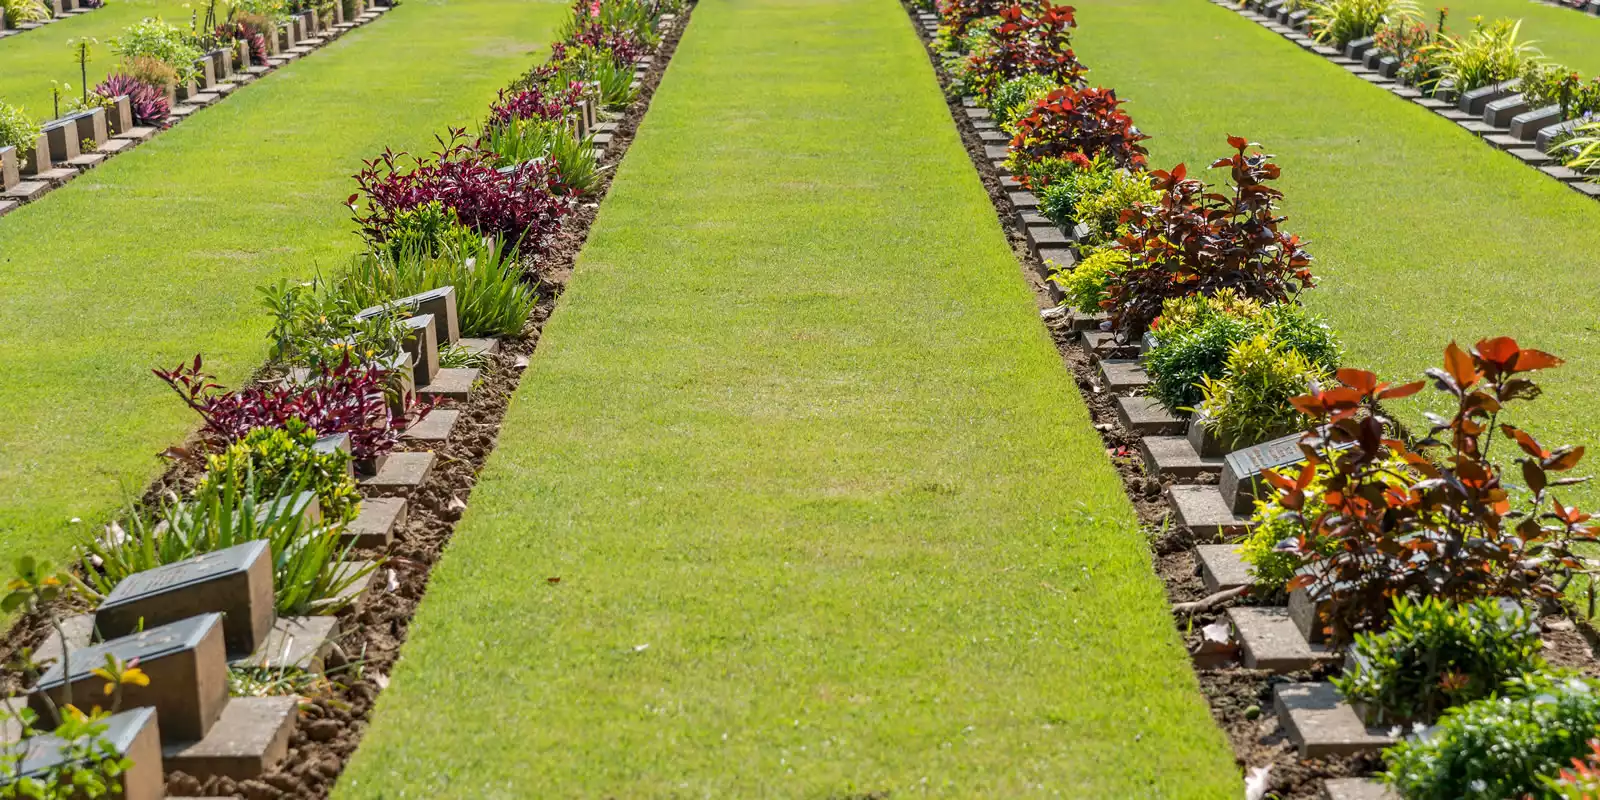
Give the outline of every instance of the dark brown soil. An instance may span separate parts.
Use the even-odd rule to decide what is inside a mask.
[[[1367,775],[1382,767],[1377,757],[1320,760],[1299,758],[1272,708],[1272,689],[1278,683],[1327,679],[1330,670],[1279,675],[1244,668],[1225,654],[1214,658],[1196,657],[1196,676],[1218,725],[1228,736],[1242,775],[1253,768],[1270,766],[1269,791],[1280,800],[1320,800],[1323,779]],[[1194,546],[1207,542],[1173,521],[1162,492],[1171,479],[1146,475],[1138,450],[1138,436],[1122,427],[1115,410],[1115,399],[1098,382],[1095,356],[1088,351],[1069,314],[1041,314],[1067,368],[1072,372],[1081,394],[1150,542],[1156,567],[1173,604],[1197,601],[1208,595],[1199,576]],[[1028,248],[1020,220],[959,97],[954,94],[937,54],[930,51],[929,58],[945,91],[950,113],[996,212],[1041,311],[1056,306],[1040,276],[1040,264]],[[1600,634],[1586,624],[1575,625],[1568,616],[1544,618],[1546,657],[1551,663],[1600,675],[1591,645],[1600,640]],[[1174,622],[1192,653],[1198,653],[1204,627],[1224,619],[1227,603],[1191,616],[1175,614]],[[1231,602],[1247,604],[1265,601],[1247,596]],[[914,21],[914,10],[907,6],[919,35],[928,40]]]
[[[605,177],[597,198],[585,199],[541,258],[528,265],[530,279],[539,285],[541,299],[520,338],[502,341],[502,349],[484,368],[481,383],[468,402],[441,404],[462,411],[448,442],[433,447],[438,461],[425,483],[409,496],[407,523],[398,531],[373,589],[356,608],[345,612],[338,646],[327,662],[331,674],[358,676],[328,694],[306,700],[283,766],[259,780],[236,782],[222,778],[204,783],[181,773],[169,774],[168,793],[174,796],[240,796],[253,799],[326,797],[361,740],[373,702],[383,687],[407,635],[409,623],[426,590],[429,574],[451,536],[484,464],[495,445],[508,402],[572,271],[617,166],[627,151],[694,9],[690,4],[657,50],[639,97],[619,123],[602,163]],[[203,471],[204,452],[197,438],[169,451],[170,467],[142,496],[148,505],[168,493],[190,488]],[[0,657],[10,659],[23,647],[41,643],[50,627],[41,614],[21,618],[0,642]],[[22,677],[9,669],[4,675],[5,688],[19,689]],[[252,380],[265,380],[276,377],[264,368]],[[72,614],[76,609],[56,607],[53,613]],[[400,449],[425,449],[420,444]]]

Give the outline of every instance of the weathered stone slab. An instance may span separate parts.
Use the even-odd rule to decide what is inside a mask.
[[[8,190],[20,182],[20,174],[16,148],[11,146],[0,147],[0,191]]]
[[[226,777],[236,781],[248,780],[261,776],[284,759],[294,727],[299,697],[242,697],[231,700],[205,738],[189,743],[169,745],[163,751],[164,766],[170,771],[181,771],[204,781],[216,777]]]
[[[93,640],[95,627],[93,614],[76,614],[63,619],[61,623],[62,632],[65,636],[65,652],[74,653],[90,645]],[[55,664],[61,661],[63,650],[62,636],[53,631],[38,647],[34,655],[34,660],[42,664]]]
[[[118,154],[124,150],[135,146],[135,142],[128,139],[114,138],[110,138],[100,144],[95,152],[110,156]]]
[[[1336,662],[1343,656],[1322,645],[1309,643],[1300,632],[1285,607],[1264,607],[1236,606],[1228,609],[1228,616],[1240,642],[1243,662],[1247,668],[1282,673],[1310,669],[1320,664]]]
[[[1026,227],[1026,234],[1030,249],[1035,256],[1039,258],[1041,249],[1046,248],[1063,248],[1069,246],[1070,242],[1065,233],[1053,225],[1039,225]]]
[[[475,368],[440,368],[429,384],[419,386],[416,391],[420,396],[454,400],[460,402],[468,400],[475,384],[480,375],[480,370]]]
[[[1238,552],[1238,544],[1201,544],[1196,547],[1196,556],[1200,569],[1201,578],[1208,591],[1215,592],[1246,586],[1252,584],[1251,568]]]
[[[166,796],[159,728],[156,709],[144,707],[120,712],[107,719],[101,738],[115,753],[128,759],[132,764],[118,779],[122,786],[122,793],[113,796],[121,800],[157,800]],[[43,777],[56,767],[66,763],[67,755],[62,751],[69,743],[54,736],[46,735],[31,739],[21,761],[19,777]],[[16,764],[9,759],[16,757],[15,750],[7,750],[8,768]]]
[[[1536,148],[1543,151],[1549,152],[1552,148],[1556,139],[1573,133],[1581,126],[1586,124],[1586,120],[1581,119],[1568,120],[1543,128],[1537,134],[1535,138]]]
[[[0,199],[0,216],[3,216],[20,207],[20,201]]]
[[[1476,117],[1481,117],[1489,103],[1512,95],[1515,91],[1517,81],[1506,81],[1481,87],[1462,93],[1457,101],[1457,109]]]
[[[1290,738],[1297,745],[1301,758],[1321,758],[1333,756],[1350,756],[1376,752],[1395,743],[1383,730],[1364,726],[1352,708],[1341,701],[1332,685],[1324,682],[1280,684],[1274,688],[1274,703],[1275,709]]]
[[[1114,400],[1119,420],[1126,429],[1140,436],[1161,435],[1177,435],[1183,432],[1187,423],[1183,420],[1174,416],[1153,398],[1141,396],[1119,396]]]
[[[1366,55],[1373,47],[1375,43],[1374,37],[1366,37],[1353,40],[1346,44],[1344,53],[1348,58],[1357,59],[1364,59]]]
[[[495,338],[460,338],[454,343],[473,356],[497,354],[500,350],[500,340]]]
[[[81,171],[86,171],[98,166],[107,159],[107,155],[99,153],[80,154],[80,155],[67,161],[67,165],[72,168]]]
[[[1053,222],[1035,210],[1018,210],[1016,214],[1021,226],[1025,227],[1032,226],[1053,226]]]
[[[1306,589],[1302,588],[1290,592],[1287,607],[1289,615],[1301,635],[1306,641],[1316,644],[1326,640],[1326,627],[1322,620],[1330,606],[1326,601],[1314,602]]]
[[[986,145],[991,144],[995,144],[1004,145],[1011,140],[1011,137],[998,130],[989,129],[991,130],[979,130],[979,137]]]
[[[203,612],[223,613],[224,640],[229,653],[248,654],[257,649],[270,631],[275,617],[272,557],[267,541],[260,540],[209,553],[130,575],[115,586],[95,613],[96,628],[107,640],[130,635],[140,630],[176,622]]]
[[[1512,148],[1506,152],[1514,157],[1531,166],[1538,167],[1554,164],[1556,158],[1535,148]]]
[[[1053,271],[1071,271],[1077,263],[1077,257],[1075,251],[1069,247],[1061,246],[1059,247],[1040,247],[1037,255],[1038,271],[1041,277],[1048,278]]]
[[[1007,159],[1010,153],[1008,146],[1004,145],[986,144],[984,147],[985,154],[988,159],[999,161]]]
[[[448,440],[451,432],[459,417],[461,412],[455,409],[434,409],[429,414],[416,424],[407,429],[404,434],[405,438],[418,441],[431,442],[442,442]]]
[[[376,474],[363,478],[360,482],[361,488],[408,492],[420,486],[430,472],[436,456],[431,451],[391,453],[377,469]]]
[[[1434,97],[1422,96],[1413,99],[1413,102],[1420,106],[1436,111],[1442,111],[1450,108],[1450,103]]]
[[[1131,359],[1100,359],[1099,364],[1100,376],[1108,391],[1117,394],[1126,394],[1143,388],[1149,384],[1150,379],[1139,361]]]
[[[1557,164],[1551,164],[1540,167],[1539,171],[1550,177],[1563,182],[1574,182],[1583,180],[1586,176],[1567,167]]]
[[[158,132],[156,128],[148,127],[132,127],[125,132],[117,134],[113,138],[141,142],[153,137]]]
[[[338,632],[338,618],[333,616],[311,616],[307,617],[279,617],[258,649],[248,655],[229,662],[235,667],[264,668],[274,670],[294,669],[322,673],[324,657],[331,649]]]
[[[341,544],[366,549],[386,549],[392,542],[395,531],[405,522],[407,513],[407,501],[401,497],[387,498],[367,498],[362,501],[357,518],[346,526]]]
[[[1573,189],[1588,197],[1593,198],[1600,199],[1600,183],[1590,182],[1582,182],[1578,183],[1567,184]]]
[[[1464,129],[1478,136],[1484,136],[1495,134],[1504,133],[1505,129],[1497,128],[1478,119],[1468,118],[1469,119],[1458,120],[1458,125]]]
[[[425,385],[433,382],[439,370],[439,343],[436,338],[436,325],[432,315],[421,314],[408,318],[405,322],[408,332],[402,346],[412,360],[414,379],[418,384]]]
[[[989,111],[985,108],[977,107],[965,108],[964,111],[969,119],[989,119],[991,115]]]
[[[1374,779],[1359,778],[1339,778],[1325,780],[1321,791],[1323,800],[1401,800],[1389,787]]]
[[[59,662],[48,670],[30,697],[30,704],[43,718],[49,715],[46,696],[58,706],[65,704],[67,686],[76,700],[103,695],[104,681],[90,672],[104,664],[108,653],[128,663],[137,657],[140,668],[150,677],[150,685],[124,687],[124,707],[153,706],[159,714],[162,742],[196,741],[206,735],[228,701],[227,667],[221,614],[206,613],[174,623],[152,628],[134,635],[83,648],[72,653],[70,675]]]
[[[31,202],[40,198],[44,194],[50,190],[51,186],[47,181],[21,181],[3,192],[0,196],[18,202]]]
[[[1248,516],[1236,513],[1225,503],[1216,487],[1211,485],[1174,485],[1167,487],[1166,493],[1174,513],[1173,521],[1177,524],[1189,528],[1197,538],[1216,539],[1243,534],[1248,531],[1250,520]]]
[[[1222,467],[1222,459],[1201,457],[1194,449],[1186,436],[1152,436],[1140,438],[1140,447],[1147,472],[1151,475],[1168,474],[1179,480],[1193,480],[1218,473]]]
[[[1032,210],[1038,208],[1038,197],[1031,192],[1023,191],[1008,192],[1008,198],[1014,208],[1021,210]]]

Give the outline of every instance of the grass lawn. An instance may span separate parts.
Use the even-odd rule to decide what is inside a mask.
[[[26,108],[36,119],[53,118],[52,81],[70,85],[75,95],[82,92],[83,84],[72,41],[88,37],[96,40],[88,66],[91,88],[102,80],[120,61],[108,41],[120,35],[127,26],[147,17],[161,17],[171,24],[187,28],[192,10],[198,8],[203,18],[205,6],[183,0],[110,0],[101,9],[54,22],[42,28],[0,40],[0,101]]]
[[[28,552],[62,557],[83,529],[68,520],[103,521],[128,494],[136,493],[161,467],[155,455],[196,427],[197,419],[149,370],[156,365],[172,366],[200,351],[230,386],[251,372],[264,357],[266,321],[255,288],[285,275],[300,278],[335,267],[358,248],[343,202],[353,185],[348,176],[386,146],[425,147],[446,124],[463,125],[481,114],[496,90],[532,65],[566,9],[562,0],[449,0],[410,3],[264,80],[37,202],[0,219],[0,316],[7,328],[0,340],[0,443],[0,565]]]
[[[1502,18],[1523,20],[1520,38],[1532,41],[1549,59],[1580,71],[1586,78],[1600,76],[1600,17],[1528,0],[1452,0],[1435,5],[1421,5],[1424,15],[1436,15],[1436,5],[1448,6],[1450,12],[1446,30],[1462,33],[1472,28],[1471,17],[1482,16],[1487,21]]]
[[[1151,135],[1152,165],[1165,169],[1182,160],[1199,169],[1226,153],[1229,133],[1263,142],[1283,166],[1289,230],[1308,238],[1322,286],[1307,295],[1308,306],[1328,317],[1349,347],[1346,363],[1407,380],[1441,361],[1445,343],[1505,334],[1568,359],[1567,366],[1541,376],[1547,391],[1521,418],[1546,443],[1600,444],[1600,344],[1592,311],[1600,302],[1600,207],[1437,116],[1365,82],[1228,10],[1200,0],[1088,0],[1080,5],[1079,53],[1092,68],[1091,81],[1115,87],[1140,127]],[[1592,485],[1566,490],[1561,497],[1593,506],[1600,495]]]
[[[894,0],[704,0],[698,11],[510,410],[500,441],[431,586],[369,733],[334,795],[339,798],[631,797],[914,797],[1234,798],[1241,778],[1197,688],[1133,513],[962,148],[913,29]]]

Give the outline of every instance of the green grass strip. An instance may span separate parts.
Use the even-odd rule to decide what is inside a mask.
[[[53,118],[52,81],[71,86],[73,96],[80,96],[83,84],[72,41],[86,38],[95,39],[88,67],[90,89],[99,83],[121,60],[113,51],[109,40],[118,36],[130,25],[146,17],[161,17],[170,23],[187,29],[192,11],[198,9],[203,19],[204,6],[187,0],[108,0],[106,7],[56,21],[40,28],[0,40],[0,101],[25,108],[38,120]]]
[[[369,734],[334,795],[349,798],[1018,796],[1235,798],[1240,776],[1197,688],[1133,513],[970,165],[914,32],[894,0],[706,0],[699,7],[517,395],[458,534],[438,567]]]
[[[0,371],[0,566],[27,552],[61,559],[84,529],[68,520],[101,521],[161,469],[156,453],[182,441],[198,420],[149,370],[156,365],[172,366],[200,351],[230,386],[245,377],[263,360],[268,320],[259,307],[256,287],[284,276],[304,277],[339,266],[359,246],[342,202],[352,190],[351,173],[386,147],[427,149],[445,125],[463,125],[483,114],[495,91],[534,64],[567,7],[561,0],[452,0],[408,3],[265,79],[0,221]]]
[[[1283,167],[1287,229],[1308,239],[1322,285],[1305,297],[1309,306],[1328,317],[1349,348],[1346,364],[1377,370],[1383,378],[1410,379],[1441,362],[1443,348],[1453,337],[1465,345],[1488,335],[1506,335],[1567,358],[1568,366],[1539,376],[1547,394],[1518,414],[1545,444],[1600,442],[1600,347],[1594,311],[1600,304],[1600,206],[1434,114],[1355,77],[1234,13],[1201,0],[1092,0],[1080,6],[1079,50],[1096,84],[1114,86],[1141,128],[1151,134],[1152,166],[1165,169],[1182,160],[1198,171],[1226,152],[1229,133],[1261,141]],[[1562,500],[1592,505],[1600,496],[1592,485],[1562,490]],[[1426,426],[1414,412],[1409,422]]]
[[[1600,76],[1600,17],[1528,0],[1451,0],[1447,2],[1419,5],[1419,11],[1431,24],[1436,20],[1437,6],[1449,7],[1446,31],[1462,34],[1473,28],[1472,18],[1481,16],[1486,22],[1496,19],[1523,20],[1519,38],[1533,42],[1548,59],[1577,70],[1587,77]]]

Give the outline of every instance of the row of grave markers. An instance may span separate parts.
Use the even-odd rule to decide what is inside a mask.
[[[114,98],[110,109],[100,108],[76,113],[45,123],[36,143],[20,152],[14,147],[0,147],[0,216],[41,197],[116,155],[153,137],[161,129],[135,125],[128,96]],[[198,77],[189,83],[169,88],[170,109],[168,128],[275,69],[313,51],[335,37],[380,17],[390,5],[366,5],[367,0],[355,0],[358,16],[345,22],[342,4],[335,3],[333,16],[324,20],[312,9],[279,24],[276,36],[267,38],[266,65],[255,64],[248,41],[237,41],[234,48],[216,49],[197,61]]]
[[[1308,10],[1290,11],[1285,0],[1251,0],[1243,5],[1228,0],[1211,0],[1215,4],[1234,11],[1347,70],[1355,76],[1425,108],[1480,137],[1485,142],[1588,197],[1600,200],[1600,174],[1577,172],[1561,164],[1551,150],[1556,138],[1573,133],[1584,121],[1580,119],[1564,120],[1560,105],[1533,107],[1518,90],[1518,81],[1511,80],[1459,93],[1445,84],[1430,93],[1398,81],[1399,59],[1380,53],[1372,36],[1352,41],[1343,50],[1319,44],[1308,35]],[[1600,0],[1591,0],[1588,8],[1600,15]]]
[[[50,0],[49,5],[51,15],[44,20],[21,23],[15,27],[9,27],[2,13],[0,16],[0,40],[42,27],[56,21],[92,11],[104,6],[104,0],[98,5],[88,5],[78,0]]]
[[[99,692],[105,681],[90,673],[112,655],[126,663],[135,660],[150,679],[148,686],[124,688],[123,710],[111,718],[103,738],[134,764],[122,779],[126,800],[165,797],[166,773],[179,770],[204,782],[217,776],[243,781],[264,775],[284,759],[297,719],[298,697],[230,697],[228,671],[232,666],[319,671],[339,632],[337,617],[279,617],[276,612],[271,553],[266,541],[255,541],[137,573],[119,583],[92,614],[66,619],[67,642],[48,639],[36,657],[54,662],[25,700],[44,719],[69,696],[83,699]],[[399,312],[411,331],[391,363],[401,388],[444,403],[405,432],[408,442],[425,444],[447,440],[462,411],[450,405],[468,402],[481,374],[477,368],[440,368],[439,349],[457,345],[472,353],[498,353],[498,340],[461,338],[456,290],[448,286],[362,310],[358,319]],[[433,451],[395,452],[351,467],[363,497],[357,518],[344,531],[344,543],[365,550],[386,550],[406,516],[407,496],[423,484],[434,463]],[[582,101],[571,122],[580,136],[593,134],[599,156],[608,148],[617,123],[602,119],[598,95]],[[28,740],[21,775],[40,774],[60,762],[63,742],[48,735]],[[308,491],[295,498],[293,512],[319,522],[322,513],[316,496]],[[358,607],[375,576],[371,572],[345,591]],[[318,449],[349,449],[348,433],[319,438]],[[640,87],[654,59],[646,54],[636,64],[635,89]],[[0,728],[0,751],[15,744],[17,731]],[[663,32],[673,24],[675,15],[665,15]],[[366,570],[365,562],[354,562],[347,569]]]
[[[1177,481],[1166,492],[1177,523],[1189,527],[1197,538],[1217,540],[1246,532],[1263,471],[1302,462],[1299,432],[1230,451],[1219,445],[1200,419],[1182,420],[1168,413],[1159,403],[1139,393],[1149,381],[1136,356],[1155,344],[1150,336],[1135,346],[1118,346],[1112,334],[1100,330],[1105,315],[1077,315],[1058,305],[1041,312],[1050,324],[1077,331],[1094,360],[1102,388],[1113,395],[1120,424],[1138,437],[1146,474],[1152,476],[1169,475]],[[1342,701],[1329,682],[1279,684],[1274,687],[1274,709],[1302,757],[1313,758],[1373,752],[1393,743],[1386,732],[1366,727],[1358,711]],[[1239,658],[1247,668],[1287,673],[1344,657],[1326,647],[1311,604],[1301,591],[1292,595],[1288,607],[1232,607],[1228,613],[1239,648]],[[1038,212],[1038,200],[1005,168],[1009,138],[973,98],[963,98],[963,116],[983,144],[984,154],[1007,194],[1009,209],[1023,230],[1037,271],[1053,302],[1062,301],[1061,289],[1048,278],[1052,267],[1069,270],[1080,260],[1076,244],[1084,229],[1064,232]],[[1249,569],[1231,544],[1200,545],[1197,555],[1208,590],[1216,592],[1249,584]],[[1335,779],[1324,782],[1324,796],[1330,800],[1385,800],[1392,797],[1383,786],[1367,779]],[[1233,653],[1209,654],[1193,653],[1197,667],[1213,667],[1234,659]],[[916,18],[928,41],[938,31],[938,16],[922,11]]]

